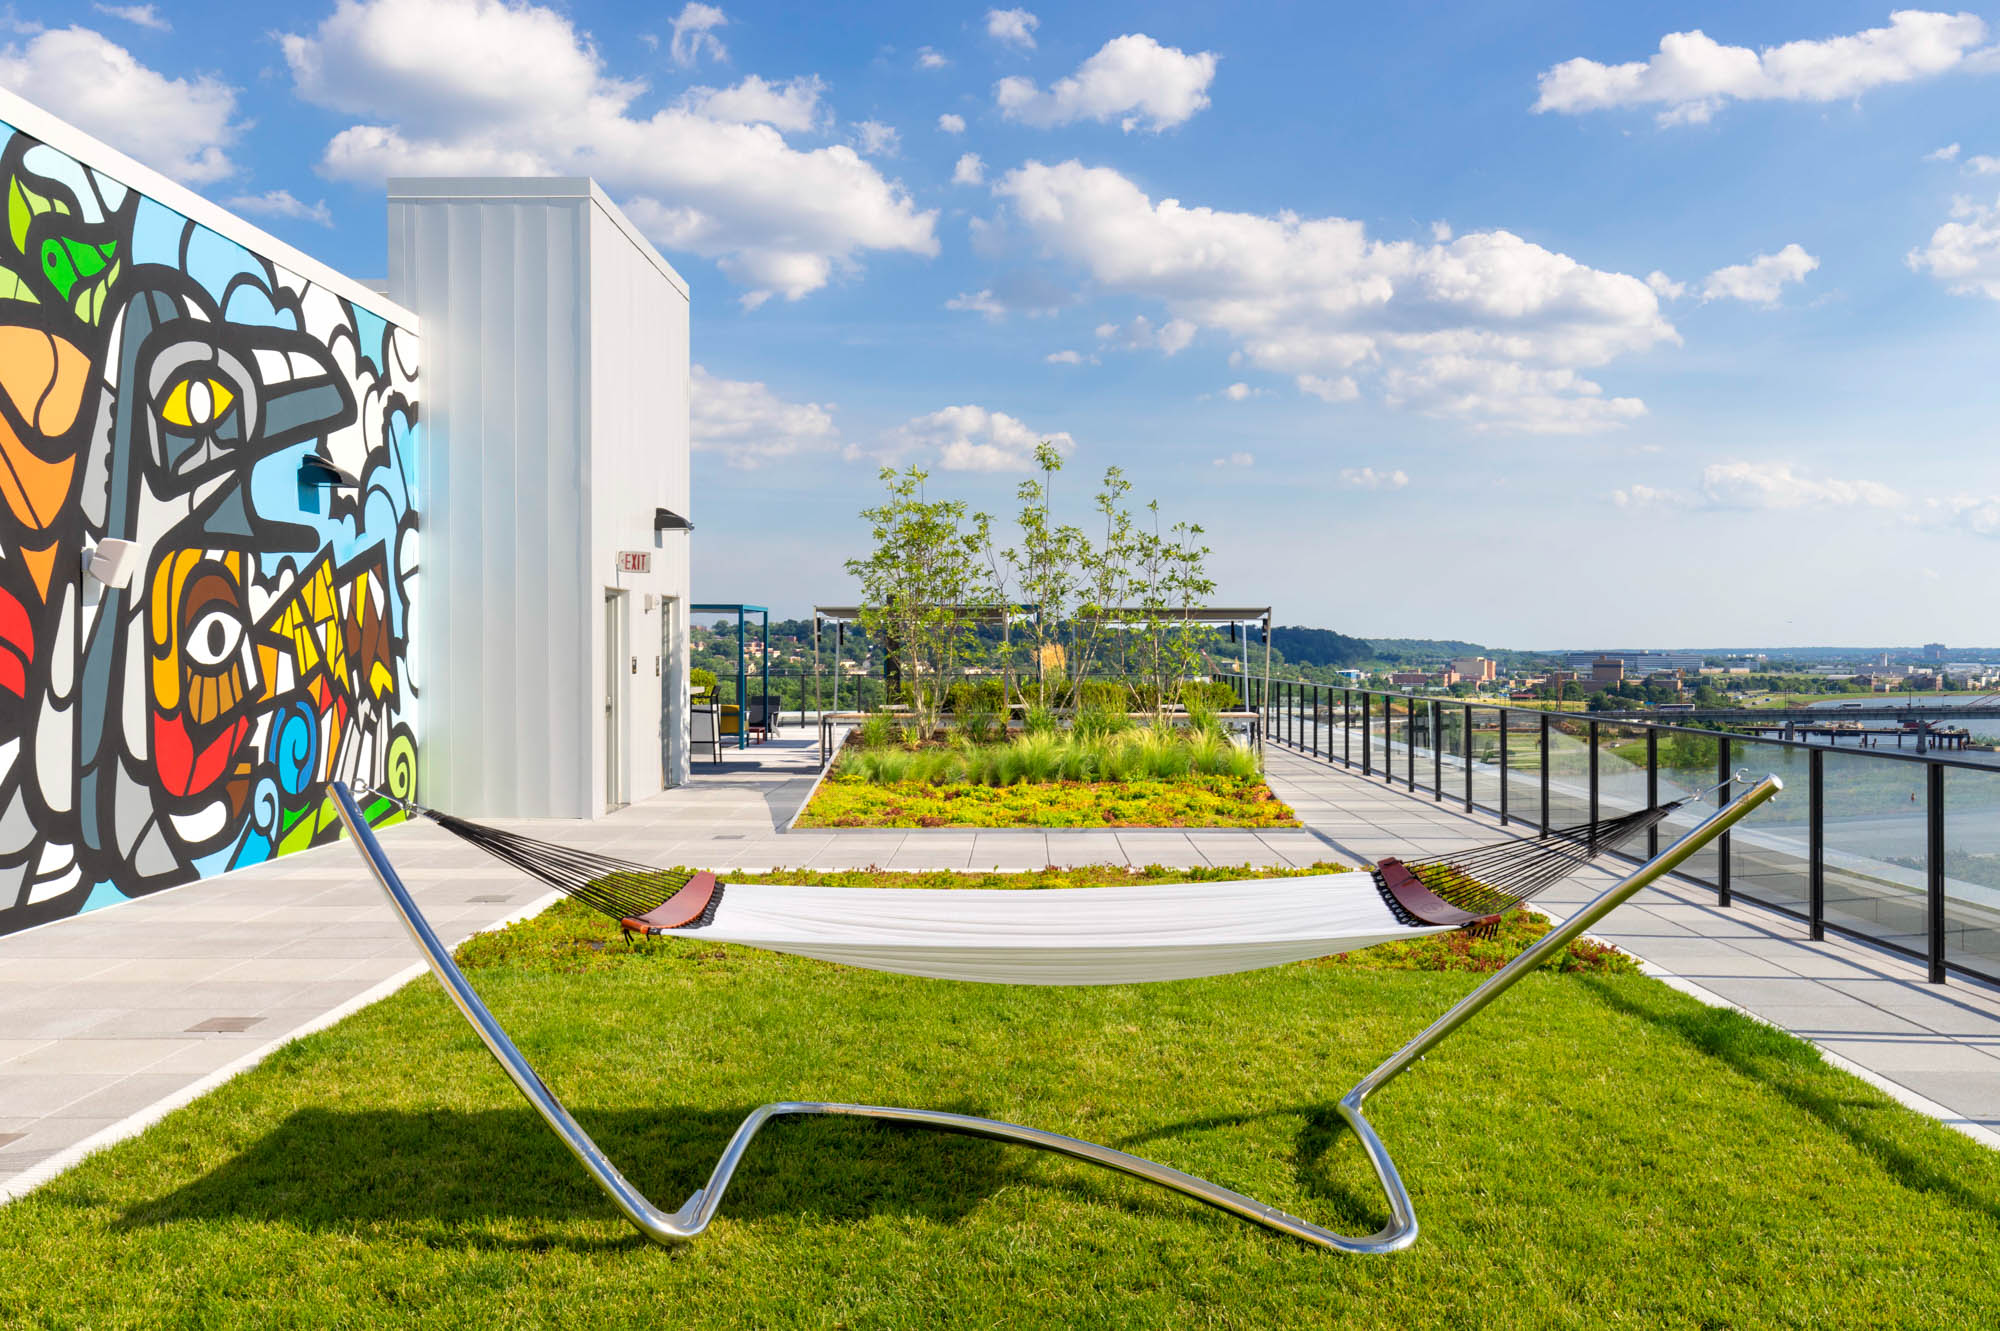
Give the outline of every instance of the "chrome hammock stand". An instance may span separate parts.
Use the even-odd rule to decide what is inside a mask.
[[[1342,1235],[1180,1170],[1106,1146],[1044,1130],[978,1117],[932,1110],[792,1100],[762,1105],[743,1119],[706,1182],[673,1214],[657,1208],[615,1167],[533,1069],[453,961],[450,951],[418,909],[343,781],[331,785],[341,820],[440,982],[502,1069],[622,1213],[646,1237],[665,1246],[692,1239],[708,1227],[753,1137],[773,1117],[827,1115],[868,1118],[1027,1145],[1136,1177],[1328,1250],[1368,1254],[1399,1251],[1413,1244],[1419,1231],[1409,1194],[1388,1151],[1363,1113],[1364,1103],[1528,973],[1638,892],[1662,877],[1783,789],[1780,779],[1767,776],[1544,935],[1355,1085],[1336,1106],[1362,1146],[1386,1195],[1391,1219],[1379,1232],[1362,1238]]]

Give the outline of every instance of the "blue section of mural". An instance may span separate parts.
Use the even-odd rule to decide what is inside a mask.
[[[6,205],[0,244],[0,933],[123,900],[330,839],[337,831],[326,783],[340,777],[409,797],[418,778],[408,634],[417,567],[418,364],[416,336],[46,145],[0,124],[0,186]],[[83,573],[89,547],[108,538],[134,543],[140,557],[130,581],[110,587]]]

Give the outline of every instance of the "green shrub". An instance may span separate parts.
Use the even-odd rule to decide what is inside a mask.
[[[691,692],[697,699],[708,699],[714,696],[718,687],[718,677],[714,671],[700,667],[692,667],[689,672]]]
[[[1024,727],[1030,735],[1053,734],[1059,727],[1059,721],[1053,709],[1038,704],[1029,706],[1024,717]]]
[[[865,717],[858,730],[859,741],[867,749],[877,749],[885,747],[894,740],[894,723],[887,713],[877,712]]]

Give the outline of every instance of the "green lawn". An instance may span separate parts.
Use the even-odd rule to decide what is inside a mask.
[[[1424,1230],[1413,1251],[1377,1260],[1330,1255],[1136,1183],[1018,1148],[835,1119],[782,1122],[759,1137],[709,1236],[670,1253],[638,1240],[531,1114],[428,979],[317,1035],[0,1212],[0,1325],[120,1327],[1209,1327],[1991,1327],[2000,1304],[2000,1158],[1821,1064],[1808,1046],[1585,955],[1571,973],[1534,975],[1375,1101],[1371,1113],[1408,1179]],[[672,1208],[701,1182],[740,1116],[767,1099],[822,1098],[940,1106],[1074,1132],[1156,1157],[1352,1233],[1380,1224],[1372,1181],[1330,1108],[1340,1092],[1480,978],[1455,967],[1492,964],[1442,944],[1203,981],[1076,990],[991,987],[897,978],[696,942],[627,949],[604,924],[567,910],[466,950],[472,978],[560,1094],[635,1182]]]

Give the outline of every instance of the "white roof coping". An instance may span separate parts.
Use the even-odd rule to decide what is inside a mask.
[[[406,331],[421,332],[416,313],[299,250],[231,212],[10,91],[0,87],[0,120],[191,220],[222,235],[312,283],[324,287]]]
[[[391,177],[387,183],[390,201],[427,199],[473,201],[535,198],[540,199],[572,198],[590,200],[624,234],[629,242],[685,297],[691,296],[688,283],[591,177]]]

